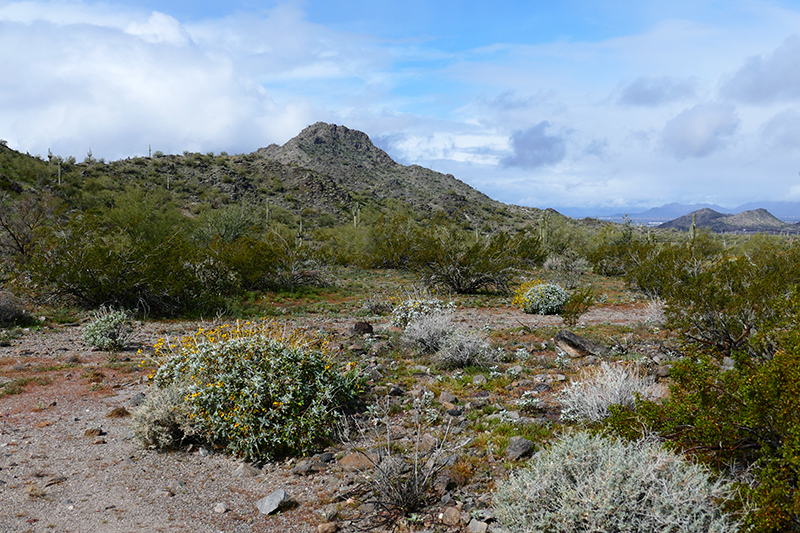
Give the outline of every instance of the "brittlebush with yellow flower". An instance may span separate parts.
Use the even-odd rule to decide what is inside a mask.
[[[159,365],[154,377],[155,386],[163,388],[176,383],[182,385],[185,404],[197,433],[211,443],[225,448],[228,453],[250,460],[260,460],[311,453],[327,442],[343,408],[358,396],[364,384],[363,375],[355,364],[337,361],[330,355],[325,338],[263,322],[238,323],[207,329],[203,328],[173,344],[161,340],[156,346],[155,359]]]

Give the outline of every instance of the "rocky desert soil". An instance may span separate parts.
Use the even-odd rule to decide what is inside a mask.
[[[204,447],[193,446],[169,453],[139,448],[131,435],[129,414],[149,391],[145,373],[134,361],[138,348],[148,349],[162,336],[177,337],[195,331],[200,323],[182,322],[139,322],[130,347],[112,359],[108,353],[92,350],[81,343],[81,325],[53,325],[25,332],[0,351],[0,383],[5,383],[0,407],[0,532],[134,532],[138,531],[237,532],[301,532],[353,531],[367,523],[351,520],[359,471],[352,466],[352,451],[343,445],[324,450],[317,456],[271,464],[248,465]],[[486,467],[472,485],[460,485],[456,474],[447,480],[430,512],[409,523],[394,524],[403,531],[498,531],[491,519],[489,487],[494,476],[505,476],[507,459],[500,450],[486,457]],[[489,309],[459,309],[455,320],[473,326],[500,329],[523,325],[561,325],[560,317],[531,317],[511,308]],[[584,324],[637,324],[645,322],[653,311],[643,305],[621,305],[594,309],[581,319]],[[303,327],[324,327],[340,336],[342,349],[375,362],[374,354],[361,350],[360,340],[349,333],[356,319],[296,318]],[[256,503],[279,489],[286,491],[291,504],[275,514],[261,514]],[[389,328],[386,318],[372,317],[377,336]],[[522,377],[553,375],[556,370],[525,369]],[[447,397],[466,411],[466,402]],[[20,392],[12,395],[10,382],[20,386]],[[381,391],[392,385],[383,383]]]

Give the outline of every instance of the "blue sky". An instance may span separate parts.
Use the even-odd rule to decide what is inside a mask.
[[[623,1],[619,0],[507,1],[252,1],[0,1],[0,136],[13,148],[35,154],[86,155],[111,159],[147,154],[148,146],[169,153],[189,151],[241,153],[288,140],[308,125],[321,120],[362,130],[397,161],[450,173],[500,201],[530,206],[635,212],[671,202],[710,203],[731,207],[750,201],[800,200],[800,1]]]

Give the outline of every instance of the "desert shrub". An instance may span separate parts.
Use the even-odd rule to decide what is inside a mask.
[[[581,315],[585,314],[594,303],[595,299],[592,287],[588,286],[583,288],[572,291],[562,308],[560,314],[566,325],[572,326],[576,326]]]
[[[734,521],[720,510],[718,502],[728,496],[730,489],[725,483],[712,480],[705,469],[663,449],[654,441],[625,442],[579,432],[563,437],[533,457],[525,468],[513,473],[508,480],[500,484],[493,498],[496,515],[513,533],[540,531],[567,532],[587,532],[606,531],[638,533],[646,531],[667,531],[677,533],[732,532],[738,529]]]
[[[700,234],[694,239],[681,243],[632,242],[625,257],[625,279],[651,297],[667,297],[695,283],[698,278],[707,276],[710,269],[723,263],[727,258],[724,248],[719,240],[707,234]]]
[[[27,311],[22,301],[12,293],[7,291],[0,291],[0,326],[26,326],[32,324],[34,320]]]
[[[197,278],[194,266],[203,262],[208,257],[193,244],[182,237],[179,228],[173,228],[175,232],[161,240],[163,226],[159,223],[148,229],[146,221],[130,221],[131,227],[122,228],[109,223],[102,216],[91,214],[77,216],[60,228],[49,233],[28,266],[32,281],[47,295],[67,299],[91,308],[106,305],[130,309],[139,309],[156,315],[167,316],[192,312],[211,312],[223,307],[223,300]],[[158,213],[151,213],[153,219],[159,219]]]
[[[14,197],[3,191],[0,195],[0,252],[13,258],[17,264],[23,265],[30,259],[36,249],[41,238],[40,232],[49,224],[57,211],[57,201],[49,194],[43,194],[27,192]]]
[[[250,206],[238,205],[230,205],[204,212],[194,234],[195,239],[202,243],[210,243],[213,239],[217,238],[227,243],[231,243],[250,234],[256,233],[261,226],[263,221],[257,214],[257,210]]]
[[[501,232],[485,237],[475,238],[470,234],[453,227],[449,228],[430,228],[420,237],[421,241],[419,251],[410,267],[414,272],[418,273],[425,284],[430,287],[444,287],[458,294],[474,293],[482,290],[507,291],[509,284],[525,267],[535,263],[540,259],[540,244],[538,238],[526,231],[514,236]]]
[[[164,388],[151,390],[147,395],[144,402],[133,411],[132,416],[131,431],[136,442],[143,447],[157,449],[172,449],[181,445],[192,433],[191,419],[184,403],[184,390],[180,384],[172,384]]]
[[[561,392],[560,398],[562,409],[562,419],[570,421],[598,422],[610,416],[610,407],[616,405],[633,409],[640,400],[654,400],[664,395],[665,388],[655,383],[655,378],[646,374],[639,366],[602,363],[599,368],[582,371],[579,377]]]
[[[476,333],[456,329],[446,336],[435,358],[438,365],[446,369],[464,368],[470,366],[485,367],[489,366],[495,362],[495,357],[486,339]]]
[[[393,307],[391,315],[391,324],[396,327],[405,328],[411,322],[427,315],[434,314],[445,314],[451,312],[455,307],[454,302],[445,302],[429,295],[423,294],[418,294],[405,299]]]
[[[766,243],[740,258],[733,258],[708,268],[694,283],[667,296],[667,315],[683,335],[685,357],[672,365],[670,397],[660,403],[642,402],[636,410],[616,409],[606,423],[619,434],[635,438],[643,432],[654,432],[719,469],[740,477],[741,496],[738,505],[749,531],[768,533],[800,530],[800,408],[800,294],[797,290],[797,250],[796,246],[778,247]]]
[[[85,344],[106,351],[118,351],[124,348],[133,331],[128,313],[123,310],[116,310],[107,306],[102,306],[94,312],[92,319],[84,328],[82,339]]]
[[[559,314],[568,298],[567,292],[558,285],[549,283],[539,283],[533,285],[515,299],[525,313],[548,315]]]
[[[437,410],[431,406],[433,394],[426,390],[420,397],[414,399],[411,420],[413,439],[398,439],[392,430],[391,406],[388,402],[370,406],[365,417],[353,420],[353,425],[362,441],[373,449],[365,449],[351,439],[349,430],[344,438],[355,450],[371,460],[372,466],[359,472],[362,480],[361,486],[365,503],[373,507],[375,511],[362,531],[377,530],[384,526],[396,526],[399,519],[424,510],[436,497],[433,488],[438,475],[447,465],[447,456],[457,453],[459,446],[449,441],[451,435],[449,427],[434,427],[441,419]]]
[[[410,321],[406,326],[401,338],[404,343],[414,346],[422,353],[427,354],[431,354],[437,352],[444,345],[445,341],[451,334],[453,330],[452,320],[449,314],[438,312],[424,314]]]
[[[366,249],[361,263],[367,268],[384,268],[407,269],[415,262],[422,240],[422,232],[406,215],[400,214],[389,219],[383,218],[379,219],[373,226],[369,228],[365,246]]]
[[[327,441],[343,406],[355,398],[362,386],[361,374],[354,364],[340,365],[330,359],[323,350],[325,342],[308,338],[297,332],[288,332],[265,323],[239,323],[199,331],[175,344],[159,341],[155,356],[162,360],[154,379],[159,388],[182,383],[185,403],[195,431],[202,438],[225,447],[229,453],[251,460],[271,459],[282,456],[310,453]]]
[[[589,264],[587,260],[575,252],[568,250],[564,254],[552,256],[547,258],[543,265],[544,269],[553,273],[556,281],[561,285],[568,289],[572,289],[576,287],[580,279],[589,270]]]

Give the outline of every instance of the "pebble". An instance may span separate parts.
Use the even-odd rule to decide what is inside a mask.
[[[234,475],[238,477],[253,477],[257,476],[261,474],[261,470],[255,466],[245,463],[241,463],[234,471]]]
[[[439,516],[442,523],[449,526],[454,526],[459,524],[461,518],[461,514],[459,510],[455,507],[450,506],[446,508]]]
[[[256,502],[256,506],[261,514],[271,514],[277,511],[282,507],[288,504],[291,500],[287,492],[283,489],[278,489],[267,496]]]

